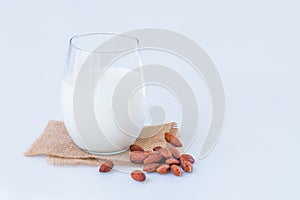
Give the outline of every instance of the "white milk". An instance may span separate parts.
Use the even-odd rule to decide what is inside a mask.
[[[143,91],[139,90],[131,95],[130,99],[125,98],[127,103],[128,99],[128,111],[131,120],[137,125],[135,126],[130,123],[124,125],[120,127],[120,123],[116,122],[114,115],[118,113],[113,113],[112,104],[112,99],[117,85],[120,81],[130,70],[122,68],[109,68],[104,74],[100,81],[99,80],[94,95],[94,111],[97,122],[102,134],[97,134],[95,135],[87,141],[83,141],[81,136],[86,133],[79,133],[76,127],[73,112],[73,101],[74,85],[75,81],[70,78],[66,78],[63,82],[62,87],[62,111],[64,119],[64,122],[69,133],[74,142],[81,148],[87,151],[99,153],[111,153],[126,150],[130,144],[132,144],[139,135],[144,123],[145,113],[146,113],[145,104],[145,96]],[[134,79],[139,80],[141,79],[141,75],[137,73],[133,75]],[[82,109],[84,109],[83,105]]]

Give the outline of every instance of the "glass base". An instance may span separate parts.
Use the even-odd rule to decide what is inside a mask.
[[[97,155],[113,155],[122,153],[126,151],[127,150],[129,149],[127,147],[126,149],[118,151],[112,152],[99,152],[91,151],[83,149],[82,150],[90,154]]]

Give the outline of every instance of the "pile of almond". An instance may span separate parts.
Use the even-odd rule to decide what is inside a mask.
[[[178,138],[174,134],[166,132],[165,135],[165,140],[170,144],[171,144],[169,148],[165,148],[158,146],[153,148],[153,151],[146,151],[140,146],[134,144],[130,146],[130,162],[137,164],[143,164],[143,172],[156,172],[162,174],[166,174],[170,172],[177,176],[181,176],[182,172],[181,168],[186,172],[192,172],[193,168],[194,159],[191,155],[187,154],[181,154],[179,150],[175,147],[182,147],[182,144]],[[137,181],[146,181],[146,175],[140,170],[134,170],[131,174],[132,178]],[[99,172],[110,172],[114,165],[112,161],[105,161],[100,167]]]

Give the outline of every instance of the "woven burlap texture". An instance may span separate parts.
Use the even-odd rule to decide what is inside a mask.
[[[67,131],[63,122],[55,120],[50,120],[47,125],[40,137],[38,138],[24,154],[26,156],[37,156],[42,155],[47,156],[47,162],[51,164],[59,166],[64,165],[85,165],[96,166],[100,165],[103,161],[108,160],[112,160],[115,164],[127,166],[131,166],[135,165],[129,161],[129,150],[122,153],[113,155],[96,155],[90,154],[80,149],[72,140]],[[178,130],[175,122],[172,122],[161,125],[153,126],[145,126],[142,130],[140,136],[136,139],[135,144],[142,146],[146,150],[152,150],[153,147],[158,146],[166,147],[167,143],[164,138],[164,133],[169,132],[177,134]]]

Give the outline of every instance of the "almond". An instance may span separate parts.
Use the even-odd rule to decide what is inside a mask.
[[[180,163],[181,162],[176,159],[172,158],[167,158],[169,159],[165,160],[165,163],[169,165],[179,165]]]
[[[180,141],[174,134],[166,132],[165,135],[165,140],[169,143],[176,147],[182,147],[182,143]]]
[[[163,148],[162,148],[158,150],[159,155],[160,154],[165,158],[170,158],[172,156],[172,152],[170,150]]]
[[[148,152],[149,157],[150,156],[159,154],[158,153],[158,151],[152,151]]]
[[[181,176],[182,174],[180,167],[177,165],[171,165],[171,172],[176,176]]]
[[[182,163],[181,161],[181,166],[184,171],[187,172],[192,172],[193,168],[192,163],[191,163],[188,161],[183,161]]]
[[[162,148],[161,146],[157,146],[153,148],[153,151],[157,151]]]
[[[161,174],[165,174],[169,172],[170,170],[170,166],[165,164],[166,165],[162,165],[156,169],[156,173],[157,172]]]
[[[135,144],[131,144],[133,145],[130,145],[129,149],[131,150],[129,151],[142,151],[143,153],[144,149],[140,146]]]
[[[109,160],[105,162],[100,166],[99,171],[100,172],[107,172],[111,171],[112,167],[113,169],[114,163],[111,161]]]
[[[174,147],[170,147],[169,149],[172,153],[173,157],[177,159],[180,157],[181,153],[178,151],[180,150],[178,150]]]
[[[148,172],[155,172],[156,170],[156,169],[161,165],[157,163],[154,163],[145,165],[144,164],[143,171]]]
[[[130,152],[130,160],[132,163],[141,164],[142,164],[144,160],[148,157],[148,154],[140,151],[132,151],[134,152]]]
[[[142,182],[146,180],[146,176],[145,175],[142,171],[138,170],[134,170],[131,174],[131,176],[134,180]]]
[[[145,160],[144,158],[143,162],[146,166],[146,164],[156,163],[160,162],[163,158],[164,157],[160,154],[157,154],[153,155],[149,155]]]
[[[180,161],[183,162],[184,161],[188,161],[193,164],[195,161],[195,160],[191,155],[187,154],[182,154],[180,157]]]

